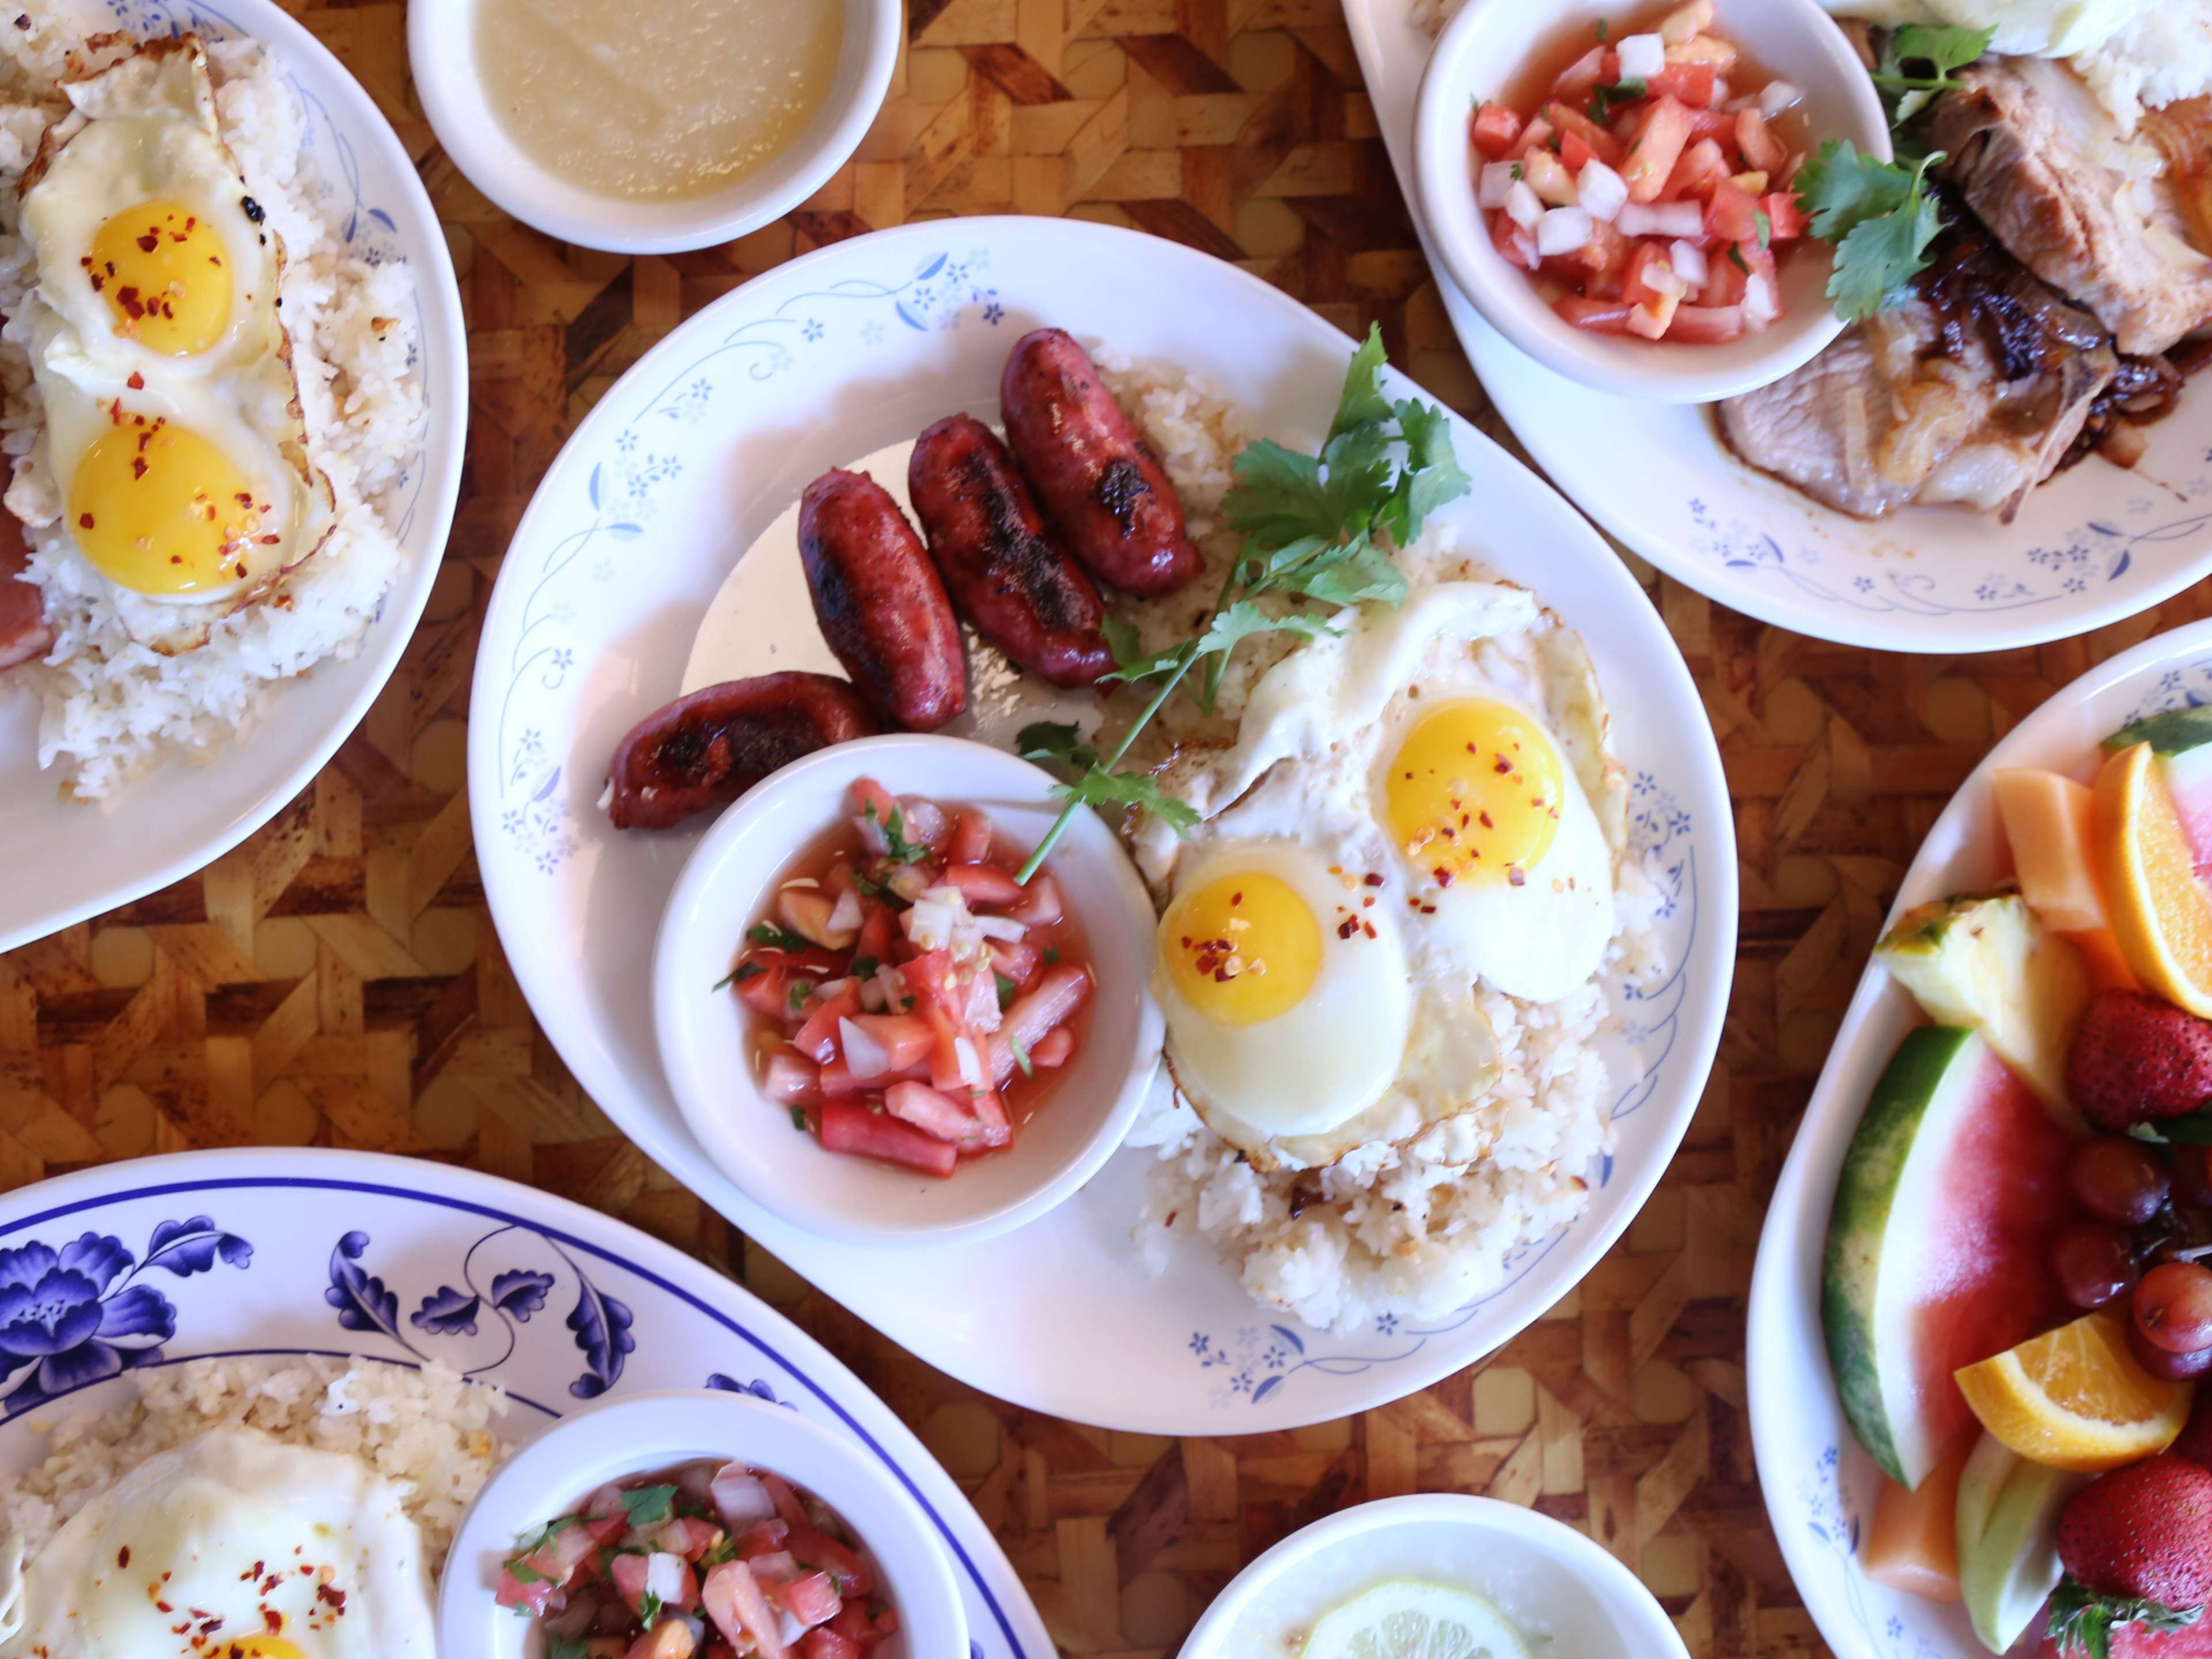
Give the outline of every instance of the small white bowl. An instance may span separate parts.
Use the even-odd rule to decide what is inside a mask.
[[[894,793],[986,809],[1002,835],[1034,848],[1060,811],[1049,774],[1009,754],[964,738],[904,733],[860,740],[814,754],[775,774],[723,814],[694,851],[669,899],[656,943],[653,985],[657,1040],[666,1077],[689,1127],[719,1168],[749,1197],[786,1220],[824,1237],[865,1245],[939,1244],[988,1237],[1036,1218],[1073,1194],[1119,1146],[1158,1071],[1164,1022],[1148,990],[1155,918],[1143,883],[1112,831],[1091,811],[1079,812],[1047,865],[1088,938],[1095,981],[1088,1035],[1042,1108],[1006,1151],[972,1160],[943,1180],[823,1150],[758,1091],[747,1011],[729,988],[712,988],[728,975],[747,927],[766,912],[776,878],[812,840],[851,817],[847,792],[855,778],[872,775]]]
[[[1583,1534],[1534,1510],[1490,1498],[1455,1494],[1424,1494],[1373,1501],[1328,1516],[1283,1540],[1248,1565],[1212,1603],[1185,1640],[1178,1659],[1226,1659],[1296,1651],[1299,1635],[1333,1607],[1387,1580],[1408,1577],[1448,1584],[1486,1597],[1520,1629],[1536,1651],[1584,1659],[1688,1659],[1687,1651],[1663,1607],[1626,1566]]]
[[[477,0],[436,0],[408,9],[410,65],[422,107],[442,148],[476,187],[507,213],[561,240],[585,247],[629,253],[665,253],[706,247],[741,237],[793,209],[817,191],[858,148],[884,101],[902,41],[902,9],[900,0],[842,0],[843,38],[836,76],[819,112],[788,149],[766,166],[718,191],[676,201],[617,198],[580,186],[540,162],[516,143],[488,100],[477,59]]]
[[[884,1580],[878,1590],[898,1613],[901,1632],[875,1650],[881,1659],[930,1659],[969,1652],[969,1632],[960,1591],[942,1545],[893,1468],[867,1445],[809,1422],[792,1408],[727,1392],[700,1391],[639,1395],[583,1411],[544,1432],[495,1470],[463,1517],[447,1560],[439,1595],[439,1647],[443,1653],[485,1659],[534,1659],[546,1650],[533,1622],[495,1604],[501,1568],[519,1540],[567,1513],[599,1486],[704,1459],[735,1461],[775,1474],[822,1499],[845,1523]]]
[[[1453,279],[1489,322],[1519,348],[1555,371],[1600,390],[1664,403],[1705,402],[1740,394],[1777,380],[1818,355],[1844,326],[1825,295],[1832,264],[1826,246],[1811,238],[1779,264],[1784,314],[1767,330],[1716,346],[1601,335],[1565,323],[1539,295],[1530,275],[1498,252],[1478,201],[1468,123],[1475,103],[1504,95],[1533,54],[1547,50],[1577,23],[1629,25],[1649,16],[1649,0],[1574,0],[1565,5],[1528,3],[1528,0],[1468,0],[1437,42],[1421,85],[1415,115],[1415,175],[1419,209],[1434,248]],[[1843,137],[1881,161],[1893,157],[1889,125],[1870,79],[1840,28],[1814,0],[1718,0],[1718,27],[1774,75],[1804,89],[1810,143]]]

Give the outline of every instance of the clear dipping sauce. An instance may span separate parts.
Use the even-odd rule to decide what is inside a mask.
[[[836,75],[844,29],[838,0],[477,0],[475,47],[488,102],[514,143],[538,163],[581,188],[633,200],[677,200],[704,195],[755,173],[795,140],[822,106]]]

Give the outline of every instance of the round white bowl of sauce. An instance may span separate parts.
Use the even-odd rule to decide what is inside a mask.
[[[884,100],[896,57],[902,15],[899,0],[653,0],[627,7],[595,0],[445,0],[410,8],[409,50],[417,93],[439,142],[473,185],[508,214],[568,243],[621,252],[669,252],[712,246],[756,230],[813,194],[857,148]]]
[[[1430,1586],[1479,1598],[1520,1642],[1522,1652],[1577,1659],[1688,1659],[1687,1651],[1662,1607],[1627,1567],[1583,1533],[1539,1512],[1492,1498],[1445,1493],[1408,1496],[1363,1504],[1309,1526],[1266,1552],[1233,1579],[1186,1638],[1179,1659],[1299,1659],[1331,1613],[1385,1586]]]

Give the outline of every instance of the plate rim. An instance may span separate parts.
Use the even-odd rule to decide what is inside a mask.
[[[1705,1000],[1704,1030],[1688,1031],[1697,1087],[1685,1090],[1671,1126],[1637,1179],[1635,1198],[1585,1234],[1553,1235],[1533,1246],[1547,1256],[1571,1243],[1558,1293],[1500,1328],[1480,1351],[1466,1352],[1444,1339],[1390,1362],[1364,1364],[1357,1374],[1387,1377],[1384,1386],[1351,1402],[1327,1399],[1303,1408],[1267,1407],[1255,1421],[1223,1422],[1177,1414],[1143,1415],[1147,1401],[1129,1397],[1126,1412],[1073,1415],[1071,1405],[1025,1385],[1039,1379],[1031,1372],[980,1380],[968,1373],[963,1353],[923,1352],[896,1334],[890,1337],[927,1363],[989,1395],[1053,1415],[1123,1431],[1188,1435],[1255,1432],[1306,1425],[1401,1399],[1474,1364],[1519,1335],[1589,1276],[1648,1204],[1691,1127],[1716,1062],[1728,1012],[1739,920],[1735,829],[1717,737],[1708,718],[1691,749],[1686,781],[1709,787],[1711,803],[1698,803],[1712,856],[1698,864],[1698,880],[1711,888],[1697,915],[1712,915],[1725,937],[1712,946],[1693,938],[1685,958],[1713,951],[1716,985]],[[987,243],[994,234],[1053,235],[1059,243],[1136,242],[1171,260],[1200,261],[1320,337],[1354,344],[1327,319],[1243,268],[1150,233],[1090,222],[994,215],[908,223],[825,246],[762,273],[713,301],[655,343],[586,415],[544,471],[507,544],[509,555],[554,507],[550,495],[573,451],[580,457],[603,427],[617,424],[617,391],[634,375],[644,379],[738,308],[760,284],[801,279],[817,265],[849,258],[855,245],[876,246],[942,236],[948,222]],[[1613,586],[1619,604],[1638,606],[1666,644],[1656,672],[1674,678],[1683,708],[1705,707],[1685,658],[1637,578],[1558,489],[1454,410],[1455,438],[1468,440],[1497,465],[1519,470],[1578,527],[1591,553],[1588,586]],[[478,862],[488,906],[518,985],[536,1015],[536,988],[550,981],[558,964],[509,947],[507,917],[528,903],[512,859]],[[585,1089],[625,1135],[672,1173],[704,1157],[627,1102],[635,1086],[623,1079],[619,1114],[587,1084]],[[490,646],[510,610],[526,602],[510,556],[485,611],[471,690],[471,702],[485,707],[495,687]],[[496,822],[495,736],[488,722],[471,721],[468,752],[471,805],[479,823]],[[585,1084],[570,1059],[567,1036],[540,1024],[566,1066]],[[718,1197],[679,1176],[712,1209],[731,1215]],[[800,1261],[779,1250],[788,1266],[814,1285]],[[1270,1310],[1253,1303],[1252,1318],[1263,1323]]]
[[[210,12],[276,49],[283,68],[295,73],[301,63],[348,88],[369,118],[362,126],[395,174],[398,197],[426,227],[416,287],[426,319],[438,315],[454,346],[443,395],[426,374],[424,467],[445,477],[421,504],[432,509],[417,571],[404,563],[356,647],[356,659],[368,658],[372,671],[345,708],[298,766],[279,777],[209,841],[146,873],[121,880],[86,898],[70,901],[13,931],[0,927],[0,954],[34,942],[148,896],[208,868],[267,823],[325,769],[389,684],[418,628],[442,567],[459,503],[469,414],[469,337],[457,276],[443,226],[412,157],[368,88],[307,27],[270,0],[221,0],[220,7],[197,0],[172,0],[174,4]],[[185,757],[165,753],[110,801],[87,805],[89,811],[131,811],[131,794],[156,775],[192,765]],[[235,733],[210,764],[218,767],[250,745],[251,728],[242,744]],[[271,702],[258,720],[281,720],[281,702]],[[361,649],[379,629],[386,638],[380,650]],[[333,655],[309,669],[341,666],[349,659]],[[251,27],[226,14],[234,9],[255,18]],[[271,696],[280,700],[290,681],[271,686]],[[34,767],[33,781],[48,775]]]
[[[28,1229],[110,1205],[209,1190],[307,1189],[354,1192],[526,1225],[647,1282],[751,1345],[809,1393],[884,1463],[927,1516],[991,1613],[1012,1653],[1025,1659],[1050,1659],[1055,1650],[1030,1595],[998,1539],[951,1474],[895,1410],[823,1345],[742,1284],[633,1224],[554,1193],[460,1165],[392,1154],[339,1148],[249,1146],[189,1150],[101,1164],[0,1194],[0,1243]],[[990,1555],[980,1565],[941,1511],[945,1498],[921,1492],[908,1466],[912,1462],[934,1471],[989,1547]],[[810,1372],[825,1376],[878,1406],[905,1441],[903,1462]],[[714,1280],[750,1322],[765,1327],[765,1336],[679,1280],[689,1274]],[[1011,1610],[981,1569],[995,1565],[1022,1596]],[[1026,1611],[1034,1629],[1018,1634],[1017,1615]],[[454,1194],[435,1190],[441,1179],[464,1190]],[[328,1166],[329,1171],[301,1172],[295,1164]]]
[[[1859,1638],[1825,1588],[1816,1599],[1808,1583],[1826,1586],[1832,1578],[1799,1567],[1817,1559],[1783,1508],[1784,1495],[1765,1472],[1784,1465],[1784,1442],[1800,1427],[1788,1402],[1765,1399],[1760,1380],[1770,1366],[1757,1357],[1785,1344],[1782,1322],[1799,1317],[1807,1304],[1797,1292],[1808,1271],[1814,1276],[1812,1304],[1817,1305],[1819,1261],[1797,1259],[1790,1234],[1802,1226],[1820,1139],[1851,1105],[1842,1095],[1844,1073],[1891,982],[1886,969],[1870,958],[1857,982],[1798,1123],[1763,1218],[1746,1308],[1746,1389],[1753,1453],[1767,1516],[1795,1587],[1823,1637],[1838,1653],[1885,1659]],[[1955,789],[1915,852],[1882,924],[1884,932],[1939,879],[1930,852],[1972,814],[1985,794],[1987,775],[2035,746],[2040,727],[2057,725],[2069,711],[2162,664],[2212,653],[2212,617],[2159,633],[2087,670],[2047,697],[1993,745]],[[1841,1403],[1824,1355],[1815,1357],[1829,1395]],[[1832,1207],[1832,1194],[1810,1194],[1824,1222]],[[1962,1649],[1955,1659],[1974,1659],[1980,1650]],[[1763,1344],[1757,1334],[1763,1329],[1776,1332]]]

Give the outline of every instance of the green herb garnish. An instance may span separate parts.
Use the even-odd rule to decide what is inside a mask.
[[[1892,111],[1892,125],[1903,125],[1938,94],[1960,85],[1952,71],[1972,64],[1988,51],[1996,29],[1915,25],[1902,26],[1891,33],[1880,64],[1871,77],[1878,88],[1899,94]],[[1927,65],[1928,73],[1911,73],[1913,65]]]
[[[872,956],[857,956],[852,961],[850,973],[856,979],[865,980],[873,977],[880,967],[878,960]]]
[[[1018,993],[1019,988],[1016,981],[1004,974],[994,971],[999,1007],[1002,1012],[1010,1007]]]
[[[631,1528],[647,1530],[666,1524],[672,1517],[677,1488],[672,1484],[641,1487],[623,1492],[621,1496]]]
[[[1771,247],[1772,234],[1772,225],[1771,216],[1762,209],[1754,209],[1753,214],[1758,245],[1764,250]]]
[[[748,929],[745,936],[749,942],[788,953],[800,953],[810,948],[811,943],[804,936],[770,922],[762,921]]]
[[[908,864],[922,863],[929,858],[929,850],[927,846],[906,841],[903,836],[903,810],[894,803],[887,821],[881,821],[880,827],[887,844],[887,855],[896,862]],[[870,823],[878,823],[874,802],[871,800],[865,805],[864,815]]]
[[[788,1108],[793,1128],[805,1133],[809,1127],[805,1109],[799,1104],[793,1104]]]
[[[1614,106],[1645,97],[1648,85],[1644,79],[1632,77],[1613,83],[1600,83],[1594,87],[1592,100],[1586,112],[1592,120],[1601,124],[1608,120]]]
[[[1009,1032],[1008,1043],[1016,1063],[1024,1077],[1034,1078],[1034,1069],[1026,1048],[1018,1036]]]
[[[1835,245],[1836,253],[1826,295],[1847,321],[1859,321],[1900,301],[1911,278],[1929,264],[1926,250],[1942,227],[1938,203],[1927,189],[1926,173],[1943,153],[1931,153],[1910,167],[1864,156],[1849,140],[1829,140],[1800,173],[1795,193],[1814,234]]]

